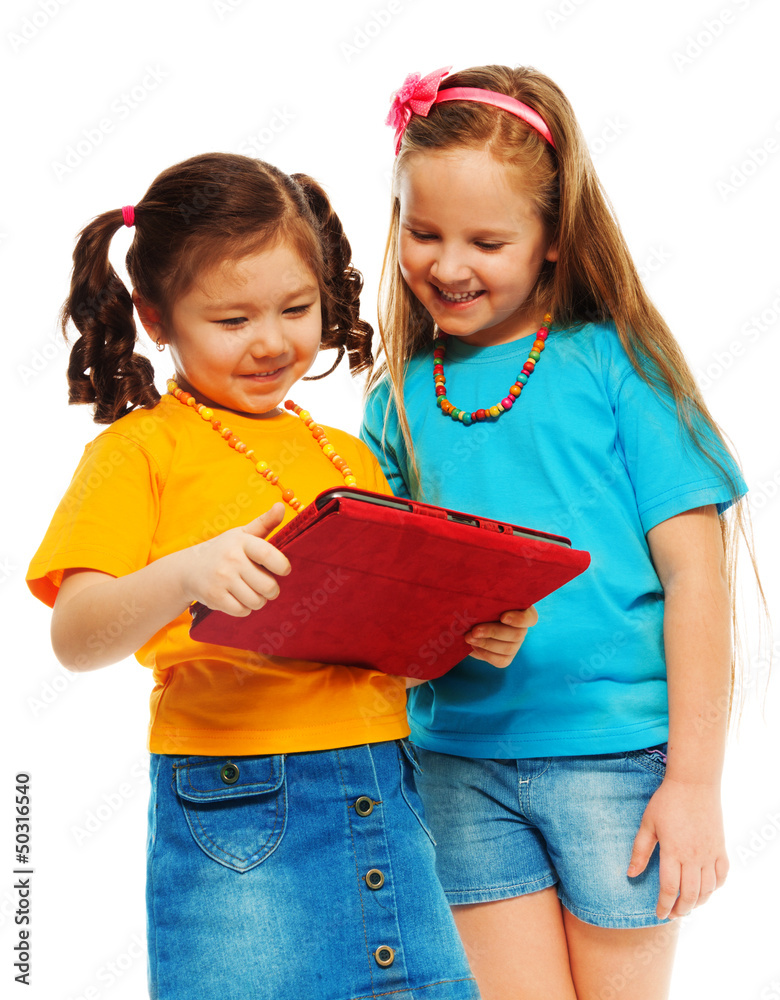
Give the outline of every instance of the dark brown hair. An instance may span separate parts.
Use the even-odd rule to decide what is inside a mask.
[[[337,365],[346,351],[352,373],[371,366],[371,327],[359,317],[360,273],[351,266],[351,247],[323,189],[305,174],[287,175],[270,164],[240,155],[213,153],[194,157],[162,171],[135,207],[135,234],[126,258],[126,267],[134,288],[166,323],[175,300],[187,291],[199,274],[227,260],[236,261],[287,239],[316,277],[321,291],[322,337],[320,349],[338,348]],[[159,400],[149,359],[133,352],[137,339],[131,295],[111,265],[108,254],[112,236],[125,224],[120,207],[97,216],[80,232],[74,253],[70,293],[60,313],[65,337],[71,320],[81,335],[72,347],[68,368],[69,402],[94,404],[94,421],[109,424],[135,407],[153,407]]]

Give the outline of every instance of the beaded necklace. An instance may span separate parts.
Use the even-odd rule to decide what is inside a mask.
[[[544,348],[552,318],[551,313],[544,315],[543,324],[536,333],[536,337],[528,357],[515,383],[510,387],[508,395],[498,403],[486,409],[479,409],[470,413],[457,408],[446,398],[446,383],[443,364],[446,353],[447,334],[439,330],[434,340],[434,364],[433,369],[437,403],[443,414],[468,426],[477,421],[483,421],[492,417],[496,419],[512,407],[534,370]]]
[[[230,447],[247,458],[262,477],[281,491],[283,501],[297,512],[306,506],[295,495],[294,491],[283,486],[278,475],[271,470],[267,462],[258,459],[255,453],[215,416],[213,410],[197,402],[191,394],[183,390],[172,379],[167,382],[168,392],[184,405],[189,406],[221,436]],[[311,414],[289,399],[285,403],[285,408],[295,412],[309,430],[324,454],[341,473],[347,486],[357,485],[357,480],[345,460],[341,458],[327,438],[324,429],[313,421]]]

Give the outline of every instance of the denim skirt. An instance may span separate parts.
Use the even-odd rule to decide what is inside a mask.
[[[361,1000],[380,996],[392,1000],[473,1000],[479,996],[435,869],[434,848],[415,786],[416,756],[405,739],[383,743],[310,753],[225,757],[152,755],[147,874],[149,985],[151,1000]]]

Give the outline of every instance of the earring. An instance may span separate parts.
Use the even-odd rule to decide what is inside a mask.
[[[161,352],[165,350],[165,344],[161,344],[159,340],[155,340],[155,345],[157,350]]]

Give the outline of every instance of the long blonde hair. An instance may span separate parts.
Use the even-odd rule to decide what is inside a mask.
[[[533,68],[492,65],[468,69],[446,77],[439,88],[472,87],[505,94],[528,105],[542,116],[554,137],[554,148],[533,128],[514,115],[471,100],[433,104],[427,117],[413,115],[404,133],[393,173],[392,216],[380,283],[379,324],[383,356],[373,370],[367,386],[368,393],[384,378],[390,383],[387,415],[394,406],[410,461],[412,478],[419,478],[403,397],[404,378],[408,362],[417,354],[431,348],[434,331],[433,320],[407,287],[398,264],[400,208],[397,184],[410,156],[428,151],[470,149],[488,151],[498,163],[516,171],[524,191],[531,196],[558,252],[557,262],[545,261],[528,300],[528,313],[540,316],[551,311],[556,328],[576,329],[590,322],[611,321],[635,370],[658,393],[671,398],[692,442],[717,464],[727,481],[734,477],[707,442],[708,437],[726,447],[678,343],[644,289],[618,223],[596,173],[586,142],[567,98],[554,82]],[[755,570],[748,518],[743,501],[720,519],[727,577],[735,609],[737,534],[744,535]],[[734,689],[735,659],[732,663],[732,694]],[[758,589],[765,609],[764,595],[758,580]],[[736,614],[731,615],[737,637]]]

